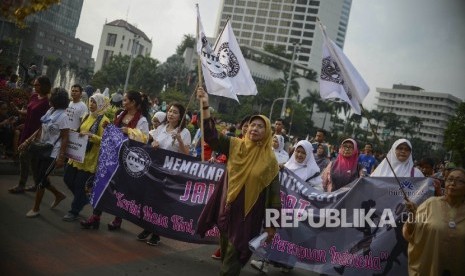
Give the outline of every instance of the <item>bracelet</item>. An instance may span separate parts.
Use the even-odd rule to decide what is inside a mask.
[[[205,110],[209,109],[209,108],[208,104],[207,106],[203,106],[202,109]]]

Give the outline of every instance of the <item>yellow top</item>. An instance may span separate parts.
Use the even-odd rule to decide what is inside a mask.
[[[444,197],[432,197],[427,200],[418,207],[417,213],[416,217],[418,221],[414,226],[414,230],[410,236],[406,236],[404,230],[404,236],[409,243],[408,251],[409,275],[444,275],[444,271],[449,271],[451,275],[465,275],[465,203],[462,203],[458,208],[453,208],[445,201]]]
[[[271,124],[268,118],[261,115],[252,116],[251,120],[257,117],[264,119],[266,131],[263,140],[256,142],[251,141],[246,134],[245,139],[231,138],[227,167],[229,179],[228,184],[227,199],[227,203],[233,202],[245,185],[245,207],[244,205],[245,217],[249,213],[253,206],[256,202],[261,192],[268,186],[278,173],[279,167],[274,153],[272,149],[272,135]]]
[[[97,133],[89,137],[89,142],[94,143],[89,152],[86,152],[84,162],[80,163],[72,160],[69,161],[69,164],[78,169],[92,173],[95,173],[97,164],[101,141],[104,129],[104,127],[110,122],[108,118],[104,114],[104,116],[100,122]],[[90,115],[83,121],[80,127],[80,132],[89,131],[96,119],[96,117]]]

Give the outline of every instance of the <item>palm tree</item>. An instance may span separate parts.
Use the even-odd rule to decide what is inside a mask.
[[[385,123],[385,128],[393,132],[393,135],[394,137],[398,129],[401,129],[404,122],[400,118],[397,114],[390,112],[388,114],[387,112],[383,120]]]
[[[312,91],[308,89],[306,90],[307,94],[309,95],[302,99],[301,103],[305,106],[306,106],[308,111],[309,111],[309,118],[312,118],[315,105],[315,103],[318,107],[318,103],[322,100],[318,92],[319,91],[314,90]]]
[[[291,97],[299,94],[300,86],[296,79],[298,77],[296,73],[294,72],[293,71],[291,78],[289,94],[289,97]],[[284,87],[286,87],[289,74],[287,71],[283,71],[284,77],[283,79],[280,79],[283,84]]]
[[[379,111],[377,110],[372,110],[371,112],[367,111],[366,116],[369,121],[370,119],[370,124],[372,119],[375,121],[374,132],[377,133],[379,127],[380,121],[381,123],[386,115],[386,114],[383,109]]]
[[[410,116],[408,119],[408,125],[409,125],[411,129],[412,138],[413,134],[419,133],[421,128],[422,128],[423,124],[423,122],[421,118],[414,116]]]
[[[402,132],[405,136],[411,138],[409,139],[413,138],[414,130],[410,124],[411,123],[404,123],[401,130]]]
[[[318,104],[318,111],[320,112],[324,112],[325,114],[322,126],[323,130],[324,129],[326,120],[326,117],[328,113],[332,113],[334,109],[332,102],[328,101],[320,101]]]

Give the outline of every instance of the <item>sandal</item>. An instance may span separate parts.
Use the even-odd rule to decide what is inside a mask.
[[[23,193],[25,192],[24,188],[19,186],[14,186],[16,187],[13,187],[7,190],[11,193],[14,194],[18,194]]]

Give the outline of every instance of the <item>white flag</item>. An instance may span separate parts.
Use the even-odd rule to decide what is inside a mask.
[[[197,40],[197,51],[200,57],[204,78],[208,93],[215,95],[231,98],[238,101],[237,95],[257,95],[257,89],[233,32],[230,21],[228,21],[220,37],[218,38],[214,49],[212,49],[207,40],[201,23],[199,11],[197,6],[198,31]]]
[[[328,38],[325,29],[319,21],[324,40],[323,46],[322,63],[320,78],[320,94],[323,99],[338,98],[348,103],[356,114],[361,115],[361,104],[369,91],[369,87],[343,52],[332,40]]]

